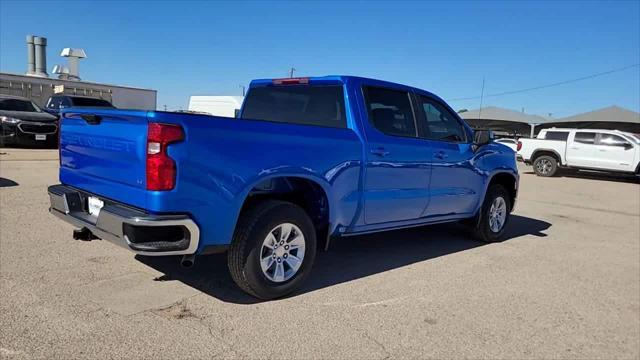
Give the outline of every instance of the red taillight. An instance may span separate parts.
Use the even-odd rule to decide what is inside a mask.
[[[284,85],[303,84],[308,84],[309,82],[309,78],[283,78],[281,79],[273,79],[272,82],[275,85]]]
[[[176,171],[175,162],[167,155],[167,146],[172,143],[180,141],[184,139],[183,129],[179,125],[150,123],[148,128],[147,143],[146,178],[146,186],[147,190],[162,191],[171,190],[175,187]]]
[[[517,151],[520,151],[522,147],[522,143],[523,142],[519,141],[517,143]]]

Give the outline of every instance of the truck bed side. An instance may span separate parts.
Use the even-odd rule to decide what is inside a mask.
[[[532,161],[536,153],[542,151],[555,153],[562,164],[565,164],[567,142],[559,140],[533,139],[526,139],[524,138],[519,140],[522,144],[522,148],[518,151],[518,155],[526,162]]]
[[[362,150],[360,139],[353,130],[227,118],[199,115],[159,112],[93,111],[65,113],[61,146],[61,183],[132,205],[151,213],[188,213],[202,229],[200,248],[207,245],[226,244],[231,239],[237,218],[247,194],[258,184],[274,177],[296,177],[313,181],[324,190],[331,210],[329,215],[331,226],[350,225],[358,206]],[[177,164],[176,187],[169,191],[147,191],[144,186],[146,127],[151,122],[182,125],[185,139],[168,147],[168,154]],[[89,125],[79,117],[85,114],[101,116],[103,124],[95,126]]]

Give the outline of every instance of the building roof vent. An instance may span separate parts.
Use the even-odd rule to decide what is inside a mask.
[[[63,65],[55,65],[52,70],[52,73],[58,76],[58,79],[63,80],[69,80],[69,75],[70,71],[69,68]]]
[[[64,48],[60,54],[60,56],[68,58],[68,66],[66,75],[69,80],[80,80],[79,71],[79,60],[87,57],[85,51],[82,49],[68,48]]]

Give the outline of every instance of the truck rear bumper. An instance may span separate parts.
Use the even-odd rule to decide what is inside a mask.
[[[153,215],[103,198],[104,204],[97,216],[90,214],[87,208],[87,198],[98,196],[64,185],[54,185],[47,188],[50,199],[50,213],[71,224],[80,228],[86,228],[96,237],[109,241],[126,248],[137,254],[153,256],[178,255],[194,254],[198,248],[200,233],[198,226],[192,219],[185,215]]]
[[[517,156],[516,154],[516,159],[518,162],[522,162],[526,164],[527,165],[531,165],[531,161],[530,160],[526,160],[521,156],[523,155],[518,154]]]

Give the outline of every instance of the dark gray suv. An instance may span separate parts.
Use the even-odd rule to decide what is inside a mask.
[[[58,117],[49,113],[45,112],[29,99],[22,97],[7,95],[0,95],[0,146],[10,145],[39,146],[53,147],[57,145],[58,131]]]

